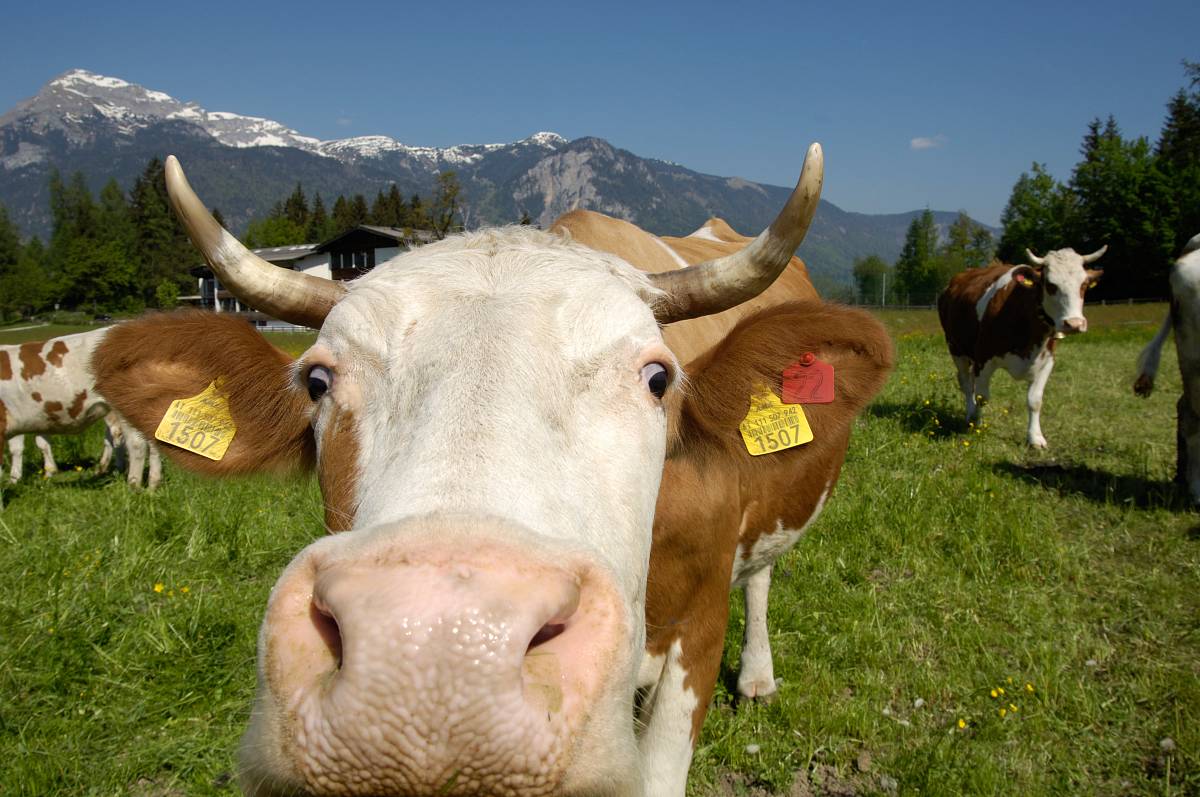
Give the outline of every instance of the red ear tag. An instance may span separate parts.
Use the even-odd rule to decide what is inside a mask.
[[[805,353],[799,360],[783,370],[782,401],[787,404],[821,404],[832,403],[835,397],[834,386],[834,369],[831,364],[818,360],[813,353]]]

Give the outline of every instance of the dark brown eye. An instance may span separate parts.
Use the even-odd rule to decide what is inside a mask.
[[[641,370],[641,378],[648,391],[658,399],[662,399],[668,386],[669,374],[665,366],[657,362],[653,362],[644,366]]]
[[[1058,291],[1058,287],[1054,283],[1050,282],[1046,282],[1045,287],[1047,293],[1054,296]]]
[[[315,365],[309,370],[307,378],[307,389],[311,400],[316,401],[328,392],[332,384],[333,375],[327,367],[320,365]]]

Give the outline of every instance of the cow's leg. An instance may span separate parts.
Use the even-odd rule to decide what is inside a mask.
[[[662,657],[662,668],[658,680],[643,703],[640,716],[644,723],[639,739],[646,797],[683,797],[694,746],[702,727],[719,673],[728,614],[728,582],[712,578],[704,591],[691,603],[689,616],[680,619],[678,627],[686,630],[672,641]]]
[[[977,411],[975,396],[975,379],[970,358],[966,357],[954,356],[952,358],[956,366],[958,383],[965,400],[965,413],[968,421],[973,420]]]
[[[10,460],[10,469],[9,482],[15,484],[20,480],[23,469],[23,456],[25,445],[25,435],[19,434],[8,439],[7,444]]]
[[[122,444],[123,438],[119,422],[115,419],[115,414],[110,412],[104,419],[105,426],[104,449],[96,468],[98,475],[107,473],[111,465],[115,448]]]
[[[142,477],[145,466],[148,447],[146,439],[135,428],[127,426],[124,430],[124,437],[128,463],[127,482],[133,489],[141,489]]]
[[[58,469],[48,440],[40,435],[35,435],[35,444],[41,452],[43,457],[43,475],[47,478],[51,477],[58,473]]]
[[[154,492],[161,482],[162,468],[161,456],[157,447],[154,443],[148,442],[148,453],[149,465],[147,483],[147,489]]]
[[[1040,413],[1042,408],[1044,388],[1053,369],[1054,361],[1053,356],[1047,353],[1033,363],[1030,373],[1030,384],[1027,394],[1027,406],[1029,415],[1028,424],[1027,441],[1029,445],[1036,448],[1044,449],[1048,446],[1040,426]]]
[[[746,580],[744,587],[745,617],[745,627],[737,687],[741,696],[752,699],[763,698],[774,694],[777,688],[773,671],[773,664],[767,624],[768,601],[772,570],[772,565],[768,564]]]
[[[993,359],[985,363],[975,378],[972,397],[975,403],[975,410],[973,415],[968,415],[968,423],[977,423],[981,421],[983,409],[990,400],[990,382],[999,364],[997,360]]]

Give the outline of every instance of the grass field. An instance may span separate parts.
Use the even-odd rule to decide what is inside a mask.
[[[1043,413],[1046,453],[1024,447],[1024,386],[998,374],[984,427],[966,429],[949,358],[931,312],[890,311],[882,315],[897,336],[899,368],[887,387],[858,423],[841,481],[818,524],[777,567],[770,614],[780,696],[767,705],[735,705],[731,698],[742,629],[740,595],[734,595],[725,672],[696,754],[689,790],[692,795],[833,794],[1200,795],[1200,531],[1183,495],[1171,484],[1178,377],[1170,351],[1154,398],[1138,401],[1130,391],[1134,358],[1163,316],[1160,306],[1089,308],[1092,332],[1062,344]],[[133,494],[118,480],[88,474],[100,446],[96,429],[85,439],[60,438],[54,443],[67,472],[46,482],[33,475],[5,493],[0,538],[0,795],[193,795],[234,793],[234,753],[253,695],[255,635],[270,586],[294,553],[321,531],[321,504],[314,483],[256,479],[211,483],[170,468],[157,495]],[[281,344],[298,351],[308,338],[291,335]]]

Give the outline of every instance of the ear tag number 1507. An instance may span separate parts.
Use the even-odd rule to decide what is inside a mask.
[[[814,436],[801,406],[797,404],[784,404],[766,385],[757,385],[755,394],[751,396],[749,411],[739,426],[740,432],[748,452],[754,456],[772,453],[804,444],[813,440]]]
[[[198,395],[173,401],[161,421],[155,432],[156,439],[215,461],[222,460],[237,430],[230,412],[227,398],[219,382],[214,381]]]

